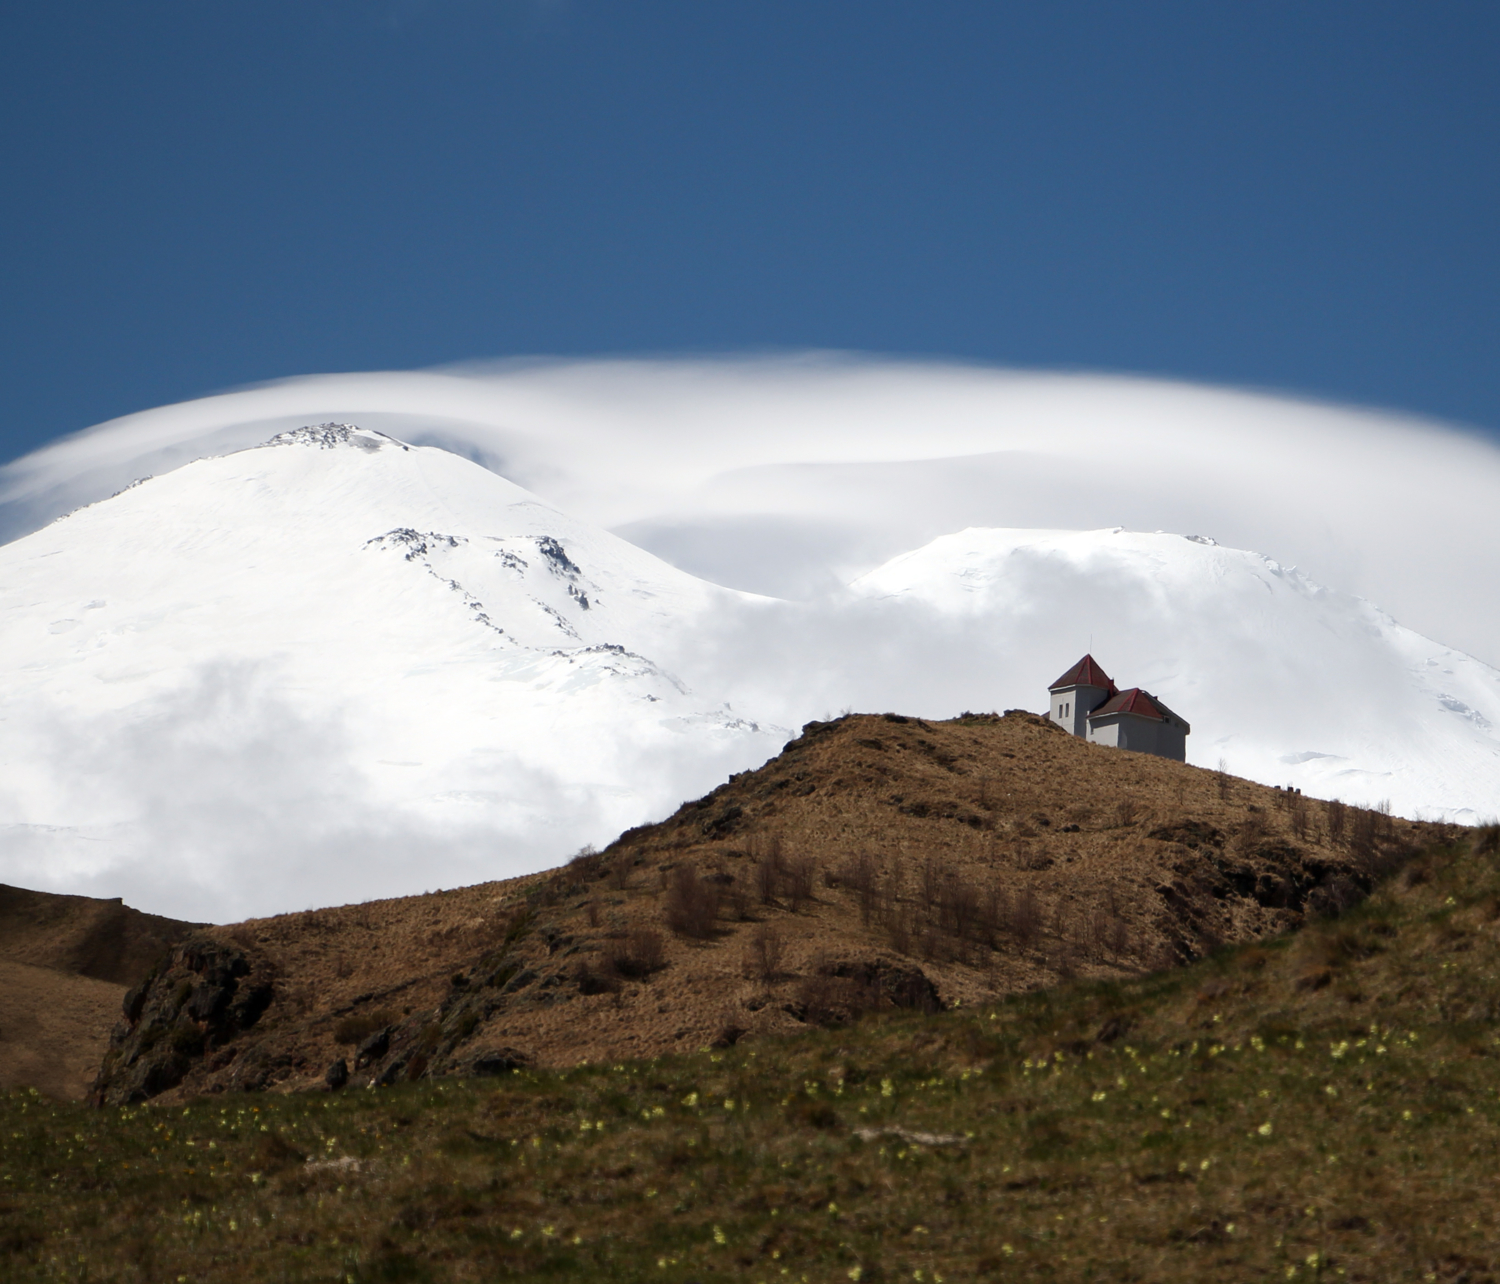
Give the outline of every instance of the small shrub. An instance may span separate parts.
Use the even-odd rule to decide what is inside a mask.
[[[996,884],[990,887],[983,900],[980,912],[980,929],[986,942],[993,946],[996,937],[1007,928],[1012,916],[1012,908],[1009,894],[1003,886]]]
[[[1308,833],[1308,810],[1305,799],[1299,793],[1291,797],[1289,808],[1290,822],[1293,835],[1300,840],[1306,840]]]
[[[783,879],[785,896],[793,912],[800,912],[805,905],[814,898],[817,868],[812,857],[798,857],[786,860]]]
[[[600,855],[592,845],[586,845],[570,859],[566,868],[567,881],[574,885],[599,878],[605,873]]]
[[[579,993],[585,995],[593,995],[618,992],[621,988],[621,983],[613,969],[607,963],[605,969],[596,970],[585,960],[578,965],[576,976]]]
[[[969,941],[980,936],[979,930],[982,918],[982,904],[979,890],[967,881],[956,876],[950,878],[945,889],[944,906],[948,928],[959,941]]]
[[[879,876],[875,861],[868,853],[862,852],[843,868],[839,875],[839,882],[853,892],[858,902],[862,925],[869,926],[878,909]]]
[[[1042,922],[1042,909],[1034,890],[1028,886],[1022,890],[1015,900],[1011,915],[1010,929],[1012,934],[1023,947],[1030,948],[1034,945],[1040,933]]]
[[[763,904],[774,904],[781,894],[785,875],[785,857],[780,833],[773,831],[767,834],[756,835],[751,844],[751,855],[756,860],[755,883],[756,893]]]
[[[670,873],[664,910],[667,925],[676,934],[693,939],[706,940],[715,936],[719,902],[718,888],[704,881],[691,865],[677,865]]]
[[[660,934],[649,929],[639,928],[631,931],[622,939],[610,942],[605,954],[606,967],[616,976],[631,980],[641,980],[662,968],[665,964],[663,942]]]
[[[342,1045],[356,1045],[362,1043],[370,1036],[394,1023],[396,1019],[392,1011],[382,1010],[351,1014],[341,1019],[334,1027],[334,1037],[336,1042]]]
[[[1327,832],[1331,843],[1342,843],[1344,839],[1348,808],[1339,799],[1329,800],[1325,807]]]
[[[891,948],[900,954],[909,955],[913,953],[914,938],[914,929],[910,912],[893,900],[885,918],[884,925]]]
[[[780,978],[784,953],[784,939],[779,932],[768,924],[763,924],[752,934],[744,963],[745,975],[768,986]]]

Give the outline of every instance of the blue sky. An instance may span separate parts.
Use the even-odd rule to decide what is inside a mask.
[[[952,357],[1030,367],[1128,371],[1283,389],[1448,417],[1500,438],[1500,5],[1486,4],[906,3],[421,0],[290,0],[97,3],[10,5],[0,23],[0,459],[105,418],[239,384],[307,372],[397,368],[524,354],[712,352],[813,347]]]

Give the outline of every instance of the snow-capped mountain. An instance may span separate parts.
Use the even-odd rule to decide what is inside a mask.
[[[1500,672],[1403,628],[1366,601],[1323,588],[1269,559],[1194,537],[1126,532],[966,529],[894,558],[836,593],[798,603],[736,593],[694,577],[458,455],[339,423],[280,433],[262,446],[184,464],[0,548],[0,882],[119,896],[180,916],[225,918],[501,877],[554,865],[585,842],[602,842],[776,753],[792,726],[845,708],[946,717],[967,709],[1044,708],[1046,683],[1090,650],[1123,686],[1146,686],[1192,723],[1188,761],[1410,815],[1477,821],[1500,811]]]
[[[670,636],[743,597],[695,579],[614,536],[571,519],[519,487],[450,452],[413,447],[345,424],[283,432],[262,447],[194,462],[67,516],[0,551],[0,817],[4,880],[45,888],[112,888],[182,914],[243,913],[528,872],[653,816],[775,752],[787,737],[695,694],[651,657]]]
[[[964,638],[969,659],[958,675],[971,700],[989,672],[991,688],[1031,708],[1043,704],[1042,687],[1086,651],[1093,652],[1122,686],[1147,687],[1191,722],[1188,761],[1270,783],[1293,784],[1311,794],[1374,806],[1385,800],[1403,815],[1471,822],[1500,813],[1500,671],[1404,628],[1371,603],[1324,587],[1260,554],[1217,546],[1211,538],[1108,530],[1084,532],[971,528],[933,541],[857,579],[851,587],[865,601],[881,604],[891,616],[922,616],[921,630],[941,637],[946,627]],[[1019,690],[1009,675],[1026,672],[1029,686]]]

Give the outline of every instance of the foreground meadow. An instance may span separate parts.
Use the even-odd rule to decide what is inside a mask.
[[[213,1096],[183,1105],[93,1109],[17,1092],[0,1099],[0,1268],[6,1281],[440,1281],[517,1279],[690,1281],[1257,1280],[1480,1281],[1500,1277],[1500,1208],[1493,1193],[1500,1124],[1500,890],[1494,829],[1416,858],[1356,910],[1286,937],[1227,950],[1195,966],[1116,983],[1067,986],[972,1010],[898,1016],[674,1058],[333,1093]]]

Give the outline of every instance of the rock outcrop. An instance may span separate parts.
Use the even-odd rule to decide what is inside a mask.
[[[238,1060],[233,1079],[237,1088],[256,1089],[269,1086],[278,1078],[276,1058],[259,1058],[237,1044],[243,1034],[253,1029],[276,996],[271,968],[237,947],[201,933],[181,942],[160,966],[124,997],[122,1022],[116,1027],[90,1097],[97,1104],[125,1104],[143,1101],[179,1084],[196,1062],[206,1059],[221,1067]]]

